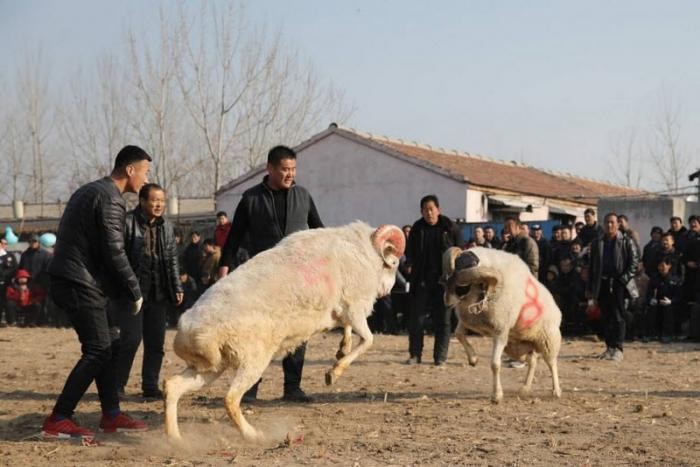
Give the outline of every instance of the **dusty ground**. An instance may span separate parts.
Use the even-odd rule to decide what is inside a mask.
[[[564,393],[561,401],[550,397],[550,380],[546,365],[539,365],[532,398],[519,399],[516,392],[525,372],[521,369],[503,369],[505,401],[497,406],[489,403],[491,375],[486,359],[491,345],[485,338],[472,338],[481,360],[475,369],[465,365],[462,350],[453,339],[447,370],[437,370],[427,363],[417,367],[404,366],[406,336],[377,336],[374,347],[359,359],[333,388],[326,388],[323,377],[340,338],[338,334],[317,335],[309,345],[303,386],[318,399],[307,406],[279,402],[282,372],[277,362],[267,370],[260,394],[264,402],[248,407],[248,421],[268,431],[274,439],[266,446],[247,446],[229,425],[221,402],[228,381],[225,376],[209,388],[184,398],[180,408],[181,428],[190,445],[185,448],[168,445],[162,432],[162,404],[138,400],[138,374],[133,375],[123,409],[147,420],[153,428],[147,433],[98,437],[101,446],[87,448],[74,441],[41,440],[36,436],[80,350],[72,330],[1,328],[0,337],[0,466],[134,465],[412,465],[700,465],[700,344],[681,343],[668,345],[632,343],[627,348],[623,364],[597,361],[591,357],[602,350],[602,344],[584,339],[565,342],[560,359],[560,374]],[[93,387],[78,408],[78,421],[95,429],[99,420],[99,406]],[[180,370],[181,363],[168,348],[163,372],[166,377]],[[284,443],[288,431],[297,442]]]

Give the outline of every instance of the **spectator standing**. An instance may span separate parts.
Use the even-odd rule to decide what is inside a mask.
[[[50,292],[54,302],[66,312],[80,340],[82,355],[69,375],[52,411],[43,423],[42,434],[47,437],[75,437],[92,439],[94,433],[72,421],[74,410],[90,385],[95,381],[102,410],[100,428],[106,432],[146,430],[147,426],[121,412],[116,382],[117,330],[107,313],[107,295],[114,297],[127,293],[132,303],[132,313],[139,313],[143,300],[138,281],[128,261],[124,247],[123,229],[126,211],[125,202],[121,195],[125,192],[137,193],[147,181],[151,158],[142,148],[127,145],[117,155],[114,168],[110,176],[84,185],[73,194],[67,204],[59,225],[53,260],[49,269],[51,287]]]
[[[206,290],[216,282],[222,252],[220,247],[216,245],[214,239],[206,239],[203,243],[203,255],[200,270],[200,281],[202,285],[202,291]]]
[[[505,227],[506,233],[509,234],[509,240],[501,246],[503,250],[518,256],[525,262],[534,276],[537,277],[539,269],[539,253],[536,241],[528,235],[527,231],[523,229],[523,225],[520,220],[514,217],[507,217],[505,221]]]
[[[539,259],[538,280],[543,283],[550,263],[551,249],[549,242],[544,236],[541,225],[535,224],[532,229],[533,233],[533,238],[537,244]]]
[[[144,300],[140,314],[134,315],[125,311],[118,313],[118,322],[120,330],[120,344],[117,362],[117,381],[119,393],[124,394],[138,346],[143,342],[142,378],[141,385],[143,399],[162,399],[163,395],[159,387],[159,378],[164,352],[164,344],[168,310],[172,304],[179,305],[183,299],[183,290],[180,282],[178,258],[173,226],[164,216],[166,194],[164,189],[155,183],[147,183],[139,190],[139,205],[127,213],[124,232],[125,240],[125,249],[132,268],[137,277]],[[120,308],[124,309],[123,305],[128,305],[128,301],[121,301]]]
[[[639,251],[639,249],[641,244],[641,240],[639,234],[636,230],[631,227],[627,216],[623,214],[618,216],[619,227],[623,234],[630,236],[635,242]]]
[[[49,286],[49,281],[48,270],[53,254],[41,246],[38,235],[33,232],[29,237],[29,247],[22,253],[19,264],[19,269],[23,269],[28,272],[31,278],[30,285],[32,291],[32,295],[35,299],[36,313],[32,318],[33,321],[27,324],[32,326],[48,324],[50,320],[46,312],[46,299]]]
[[[666,232],[661,237],[661,248],[656,254],[653,263],[654,268],[657,269],[659,263],[664,257],[668,257],[672,263],[671,276],[678,278],[682,283],[685,278],[685,267],[682,255],[675,247],[674,237],[670,232]],[[655,272],[652,276],[656,274]]]
[[[686,305],[685,313],[689,319],[689,328],[688,337],[695,340],[700,339],[700,217],[694,215],[689,217],[689,230],[686,235],[685,253],[684,257],[685,267],[685,276],[683,284],[683,298]]]
[[[685,242],[688,229],[684,226],[681,218],[677,216],[670,217],[670,228],[668,232],[673,235],[675,248],[682,253],[685,251]]]
[[[588,283],[587,295],[599,305],[601,311],[606,345],[606,351],[601,354],[600,358],[619,362],[623,360],[623,344],[625,337],[625,325],[624,314],[626,297],[636,298],[638,293],[634,288],[634,277],[637,271],[639,260],[639,254],[634,241],[620,232],[617,215],[609,212],[604,219],[604,235],[591,243],[590,262],[590,279]]]
[[[658,226],[653,226],[650,232],[650,241],[643,247],[642,261],[645,274],[651,278],[657,271],[655,267],[658,254],[661,249],[661,239],[663,232],[662,228]]]
[[[214,237],[215,245],[219,247],[219,248],[223,248],[225,244],[227,238],[231,227],[231,223],[228,219],[226,211],[219,211],[216,215],[216,225],[214,233]]]
[[[448,248],[461,245],[460,233],[456,225],[448,217],[441,215],[438,197],[432,194],[423,197],[420,202],[421,213],[422,217],[413,224],[406,251],[406,255],[410,278],[410,307],[408,324],[409,338],[409,357],[407,364],[421,364],[423,347],[425,322],[427,315],[431,313],[435,337],[433,353],[433,358],[435,366],[443,366],[447,358],[451,329],[451,320],[452,310],[445,307],[443,299],[444,291],[439,282],[442,276],[442,255]]]
[[[469,241],[468,247],[477,247],[492,248],[491,244],[486,239],[484,229],[480,226],[475,227],[473,232],[475,236]]]
[[[201,285],[201,267],[203,259],[203,249],[201,243],[201,236],[199,232],[194,229],[190,234],[190,242],[185,248],[182,254],[182,269],[199,285]]]
[[[6,305],[6,290],[12,281],[18,268],[18,264],[15,255],[7,252],[5,255],[0,256],[0,321],[4,313],[5,320],[5,324],[12,325],[15,323],[15,316],[8,313]],[[4,237],[1,241],[5,241]]]
[[[584,218],[585,224],[581,230],[579,237],[582,245],[584,249],[589,246],[592,241],[603,235],[603,229],[597,222],[596,213],[593,208],[587,208],[584,212]]]
[[[495,230],[492,226],[488,225],[484,228],[484,234],[486,241],[490,244],[492,248],[501,249],[502,242],[496,234]]]
[[[292,149],[285,146],[277,146],[269,150],[266,169],[268,173],[259,184],[244,192],[234,214],[232,225],[219,262],[219,277],[223,277],[235,267],[236,256],[245,238],[248,237],[249,253],[251,257],[271,248],[286,236],[298,231],[323,227],[313,199],[307,190],[295,183],[296,169],[296,153]],[[282,364],[284,372],[284,401],[308,402],[312,400],[301,388],[301,383],[306,345],[306,342],[284,358]],[[250,401],[256,399],[260,380],[244,395],[244,400]]]

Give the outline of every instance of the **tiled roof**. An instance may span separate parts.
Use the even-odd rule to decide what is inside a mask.
[[[430,169],[431,168],[458,180],[467,182],[476,187],[487,189],[502,190],[515,193],[567,200],[588,204],[595,204],[600,197],[624,196],[641,196],[647,192],[628,187],[589,179],[569,174],[558,173],[537,168],[520,163],[503,161],[470,154],[453,150],[449,150],[377,136],[347,128],[332,126],[329,130],[334,133],[364,140],[379,149],[384,148],[389,152],[407,157]]]

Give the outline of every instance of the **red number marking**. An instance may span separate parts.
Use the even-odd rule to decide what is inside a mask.
[[[544,311],[544,307],[539,300],[539,290],[533,278],[529,275],[525,288],[525,295],[527,300],[521,308],[518,320],[518,326],[521,328],[526,329],[530,327],[540,318]]]

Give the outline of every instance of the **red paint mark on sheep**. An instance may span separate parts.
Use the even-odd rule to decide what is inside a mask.
[[[544,307],[539,300],[539,290],[534,279],[530,276],[527,280],[525,288],[525,295],[527,300],[521,308],[518,320],[518,327],[525,329],[531,327],[542,315],[544,311]]]
[[[332,293],[333,287],[333,281],[327,267],[329,262],[328,258],[318,258],[303,266],[300,270],[300,273],[304,280],[305,287],[311,287],[322,284],[327,294]]]

